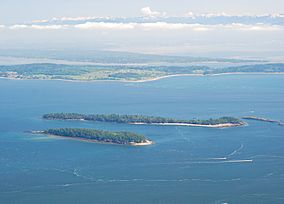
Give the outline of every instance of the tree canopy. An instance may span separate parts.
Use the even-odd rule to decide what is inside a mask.
[[[49,129],[44,131],[45,134],[75,138],[78,138],[92,140],[102,142],[121,144],[141,143],[146,141],[146,140],[145,136],[129,132],[114,132],[99,130],[94,129],[78,128],[59,128],[55,129]]]
[[[103,122],[129,123],[144,123],[148,124],[161,123],[183,123],[187,124],[210,125],[215,125],[228,123],[235,124],[241,124],[242,122],[240,119],[232,117],[222,117],[215,119],[208,119],[204,120],[198,119],[187,120],[183,120],[171,118],[158,117],[152,116],[134,115],[130,115],[108,114],[89,114],[69,113],[52,113],[43,115],[44,120],[45,119],[54,120],[83,120]]]

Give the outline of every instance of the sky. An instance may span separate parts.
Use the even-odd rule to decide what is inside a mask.
[[[234,14],[242,14],[249,13],[253,14],[276,13],[284,12],[284,0],[141,0],[137,1],[129,0],[67,0],[8,0],[0,0],[0,23],[14,23],[33,20],[36,19],[43,19],[64,16],[70,16],[74,17],[79,16],[137,16],[141,8],[148,6],[156,10],[161,10],[173,15],[179,15],[191,11],[198,13],[204,13],[208,12],[217,13],[224,12]]]
[[[282,58],[284,51],[284,0],[278,0],[170,0],[141,0],[137,1],[129,0],[106,0],[102,1],[94,0],[16,0],[0,0],[0,48],[5,49],[83,49],[108,50],[177,55],[211,56],[226,57],[259,57]]]

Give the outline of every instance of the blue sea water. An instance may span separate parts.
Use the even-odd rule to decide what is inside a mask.
[[[108,204],[171,204],[206,203],[219,204],[224,203],[259,204],[284,203],[284,128],[276,124],[253,121],[248,121],[249,125],[244,127],[221,129],[190,127],[154,126],[70,121],[46,121],[41,119],[42,114],[52,112],[111,113],[152,115],[184,119],[199,118],[213,118],[221,116],[238,116],[255,115],[273,119],[284,120],[284,75],[224,75],[222,76],[194,77],[176,77],[144,83],[95,82],[91,83],[77,82],[21,80],[0,80],[0,204],[63,204],[91,203]],[[48,129],[57,127],[82,127],[118,131],[122,130],[140,133],[155,141],[153,146],[135,147],[97,144],[64,139],[52,138],[41,135],[32,135],[24,131]]]

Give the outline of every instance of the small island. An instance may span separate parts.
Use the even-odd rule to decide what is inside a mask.
[[[80,128],[57,128],[55,129],[50,129],[42,131],[32,131],[32,133],[37,134],[47,134],[45,135],[64,137],[83,141],[100,143],[109,144],[115,144],[124,145],[139,146],[150,145],[154,143],[146,138],[145,136],[134,133],[128,132],[114,132],[98,130],[94,129]]]
[[[281,126],[284,126],[284,123],[278,120],[274,120],[260,117],[254,116],[246,116],[242,117],[243,119],[250,120],[262,121],[263,122],[276,123]]]
[[[43,115],[43,118],[49,120],[77,120],[86,121],[109,122],[133,124],[141,125],[145,124],[154,125],[160,125],[183,126],[192,126],[201,127],[218,128],[231,127],[242,126],[246,124],[246,123],[237,118],[231,117],[222,117],[217,119],[199,120],[201,119],[184,120],[169,118],[149,116],[137,115],[130,115],[108,114],[92,114],[86,115],[88,114],[70,113],[51,113]]]

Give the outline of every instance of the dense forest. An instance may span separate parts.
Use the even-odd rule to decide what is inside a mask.
[[[228,123],[235,124],[242,124],[242,120],[232,117],[223,117],[216,119],[212,119],[202,120],[198,119],[188,120],[182,120],[170,118],[158,117],[151,116],[135,115],[130,115],[108,114],[88,114],[90,115],[75,113],[52,113],[43,115],[44,120],[45,119],[54,120],[85,120],[92,121],[105,122],[128,123],[144,123],[148,124],[163,123],[183,123],[187,124],[210,125],[215,125]]]
[[[110,143],[122,144],[141,143],[146,141],[146,138],[142,135],[137,134],[129,132],[113,132],[98,130],[93,129],[77,128],[59,128],[57,129],[49,129],[44,131],[43,133],[53,135],[60,136],[83,139],[94,140],[94,141]]]

